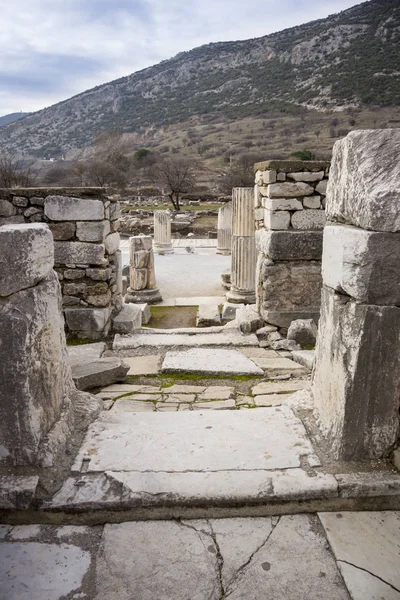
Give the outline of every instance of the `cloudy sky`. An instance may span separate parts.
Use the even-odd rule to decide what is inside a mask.
[[[261,36],[335,13],[360,3],[352,0],[0,0],[1,21],[0,36],[0,116],[12,112],[38,110],[90,88],[152,65],[177,53],[210,42],[243,39]]]

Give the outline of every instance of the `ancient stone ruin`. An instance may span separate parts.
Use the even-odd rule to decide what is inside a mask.
[[[134,236],[130,238],[130,285],[127,290],[125,298],[125,302],[130,303],[155,303],[162,300],[161,295],[156,285],[153,248],[153,242],[151,236]]]
[[[154,236],[153,251],[156,253],[160,253],[167,254],[173,252],[171,237],[171,216],[169,211],[163,211],[154,211]]]
[[[63,317],[61,310],[61,292],[57,274],[53,271],[54,257],[54,245],[51,232],[45,224],[3,225],[0,229],[0,360],[3,375],[0,379],[0,466],[51,466],[58,457],[65,452],[76,429],[81,430],[99,413],[100,402],[90,395],[76,390],[68,363]]]
[[[216,249],[217,254],[230,255],[232,250],[232,203],[230,202],[219,209],[218,212],[217,237],[218,241],[217,250]]]

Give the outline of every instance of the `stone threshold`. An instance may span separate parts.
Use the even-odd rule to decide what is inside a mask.
[[[304,470],[295,468],[275,471],[258,471],[170,473],[110,472],[77,475],[68,479],[52,499],[41,503],[33,499],[19,509],[0,503],[0,522],[12,524],[40,523],[63,524],[100,524],[139,520],[255,517],[322,512],[400,510],[400,474],[386,472],[345,474],[335,475],[315,472],[311,475]]]

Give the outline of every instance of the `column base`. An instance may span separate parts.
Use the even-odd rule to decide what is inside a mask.
[[[153,247],[153,252],[157,254],[170,254],[174,253],[174,249],[171,244],[161,245],[163,244],[154,244]]]
[[[250,291],[240,290],[232,286],[229,292],[226,293],[227,301],[236,304],[256,304],[256,295],[254,290]]]
[[[133,290],[130,288],[128,288],[127,293],[125,297],[125,303],[134,303],[143,304],[141,303],[153,304],[162,301],[162,297],[158,288],[153,289]]]

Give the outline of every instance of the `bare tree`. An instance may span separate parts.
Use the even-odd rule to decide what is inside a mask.
[[[225,194],[231,194],[234,187],[252,187],[254,184],[254,172],[253,168],[255,163],[262,159],[258,154],[242,154],[236,160],[231,159],[231,163],[229,169],[221,176],[218,186],[220,191]]]
[[[88,165],[82,161],[76,161],[71,167],[68,172],[68,176],[69,182],[73,185],[77,185],[78,187],[82,187],[86,184],[88,176]]]
[[[182,194],[192,191],[195,186],[195,178],[193,162],[184,158],[176,157],[171,158],[166,158],[154,166],[153,171],[153,177],[154,181],[165,189],[170,200],[175,210],[180,211],[180,199]]]
[[[118,187],[124,187],[126,184],[126,178],[125,174],[114,166],[104,161],[95,160],[87,164],[87,174],[88,182],[96,186],[103,187],[114,185]]]
[[[26,165],[13,154],[9,153],[2,153],[0,156],[0,187],[6,188],[19,187],[29,187],[33,185],[35,180],[35,177],[31,170],[31,167]]]

